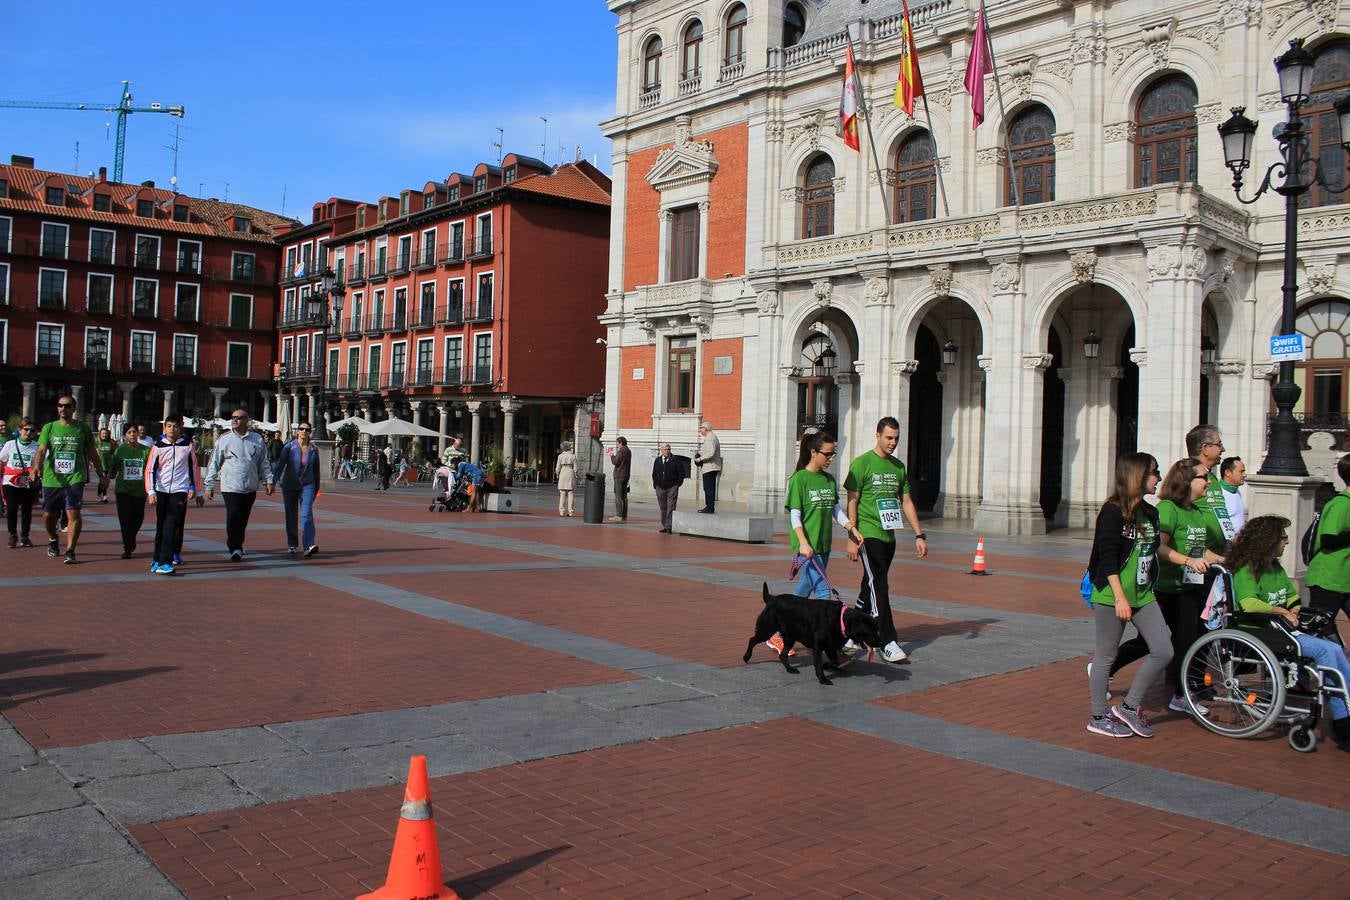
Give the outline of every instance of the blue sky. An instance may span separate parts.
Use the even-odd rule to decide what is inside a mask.
[[[285,191],[285,213],[308,222],[310,205],[334,195],[372,201],[496,158],[497,126],[505,130],[505,151],[540,156],[547,123],[547,162],[572,159],[576,146],[609,171],[609,146],[596,124],[613,114],[616,64],[615,18],[601,0],[423,0],[371,4],[240,0],[207,4],[158,2],[80,3],[7,4],[5,33],[29,38],[9,41],[0,59],[0,99],[116,103],[122,79],[131,79],[135,105],[184,105],[187,117],[137,113],[129,116],[124,181],[170,183],[174,124],[182,123],[178,186],[183,193],[228,199],[280,212]],[[112,117],[99,112],[0,109],[0,160],[13,153],[34,156],[40,168],[74,172],[77,141],[82,175],[114,161]]]

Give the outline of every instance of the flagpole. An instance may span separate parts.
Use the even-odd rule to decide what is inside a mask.
[[[991,68],[993,75],[1002,119],[1004,148],[1007,155],[1009,172],[1009,183],[1011,196],[1014,207],[1020,207],[1020,194],[1017,183],[1017,174],[1013,161],[1011,150],[1009,130],[1009,122],[994,55],[984,0],[980,0],[980,12],[985,21],[985,40]]]
[[[853,74],[856,94],[863,118],[867,124],[869,145],[876,169],[878,187],[881,197],[885,225],[888,229],[891,223],[888,202],[882,169],[876,147],[872,125],[870,118],[870,107],[865,98],[856,66],[856,54],[853,53],[853,46],[851,36],[851,27],[846,26],[846,38],[850,55],[855,60],[855,66]]]
[[[944,209],[944,216],[951,216],[945,188],[945,182],[942,174],[935,131],[927,98],[926,92],[921,96],[924,104],[925,114],[934,151],[934,164],[937,180]]]

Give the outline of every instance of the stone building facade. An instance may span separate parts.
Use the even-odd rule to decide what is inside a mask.
[[[992,78],[986,79],[987,120],[975,129],[963,81],[978,4],[954,0],[910,4],[932,126],[921,102],[913,119],[892,105],[900,50],[899,4],[841,0],[610,0],[618,19],[617,113],[603,126],[613,141],[614,203],[607,310],[607,440],[623,433],[640,458],[664,441],[691,448],[700,419],[718,428],[726,459],[722,496],[756,511],[778,511],[803,429],[822,426],[836,433],[845,459],[869,447],[877,418],[895,414],[918,505],[993,533],[1041,533],[1051,524],[1089,526],[1109,486],[1115,456],[1134,448],[1154,453],[1164,466],[1183,454],[1184,432],[1202,420],[1219,425],[1230,453],[1263,458],[1271,376],[1268,338],[1279,331],[1283,200],[1273,193],[1250,207],[1236,202],[1215,127],[1234,105],[1260,121],[1252,172],[1261,173],[1278,155],[1270,130],[1285,114],[1272,61],[1297,37],[1318,57],[1312,104],[1313,142],[1333,178],[1346,172],[1331,104],[1350,87],[1350,4],[1333,0],[1075,3],[1011,0],[987,4],[1005,116]],[[1299,327],[1313,342],[1313,359],[1298,367],[1305,431],[1326,430],[1344,447],[1350,355],[1350,271],[1338,268],[1350,229],[1350,206],[1315,190],[1300,218]],[[857,153],[835,135],[848,29],[871,118]]]

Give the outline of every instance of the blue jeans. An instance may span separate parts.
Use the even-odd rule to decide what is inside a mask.
[[[283,490],[283,497],[288,548],[300,548],[305,549],[316,544],[316,535],[313,514],[313,504],[317,490],[314,484],[300,486],[298,490]],[[298,516],[301,541],[297,543],[297,514]]]
[[[1320,666],[1336,669],[1340,674],[1343,686],[1350,687],[1350,665],[1345,652],[1335,642],[1297,632],[1295,638],[1303,655],[1311,658]],[[1343,719],[1350,713],[1345,702],[1338,697],[1332,697],[1329,704],[1333,719]]]
[[[832,599],[830,586],[823,574],[828,562],[829,554],[816,553],[808,560],[803,560],[798,580],[794,592],[797,596],[806,597],[813,596],[817,599],[824,600]],[[796,559],[802,559],[799,555]]]

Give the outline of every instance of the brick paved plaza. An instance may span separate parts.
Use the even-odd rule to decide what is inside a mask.
[[[122,561],[112,506],[93,506],[74,570],[34,550],[6,551],[0,592],[0,898],[349,897],[383,883],[409,754],[427,754],[445,877],[461,897],[750,897],[1130,895],[1346,897],[1350,890],[1350,756],[1328,743],[1309,756],[1292,752],[1280,730],[1246,742],[1220,739],[1165,709],[1161,685],[1148,702],[1157,738],[1110,741],[1084,732],[1090,628],[1075,589],[1088,545],[1068,538],[987,542],[992,578],[968,577],[971,535],[932,528],[932,558],[895,563],[897,624],[913,664],[859,663],[831,687],[784,673],[765,649],[741,665],[764,579],[784,591],[787,549],[662,536],[649,509],[624,526],[557,519],[544,495],[519,516],[427,513],[425,486],[384,495],[357,484],[329,489],[319,507],[319,556],[306,562],[286,558],[279,504],[260,496],[242,566],[224,559],[221,504],[190,512],[182,578],[148,576],[149,530],[136,559]],[[857,568],[838,553],[830,569],[840,587],[856,587]]]

